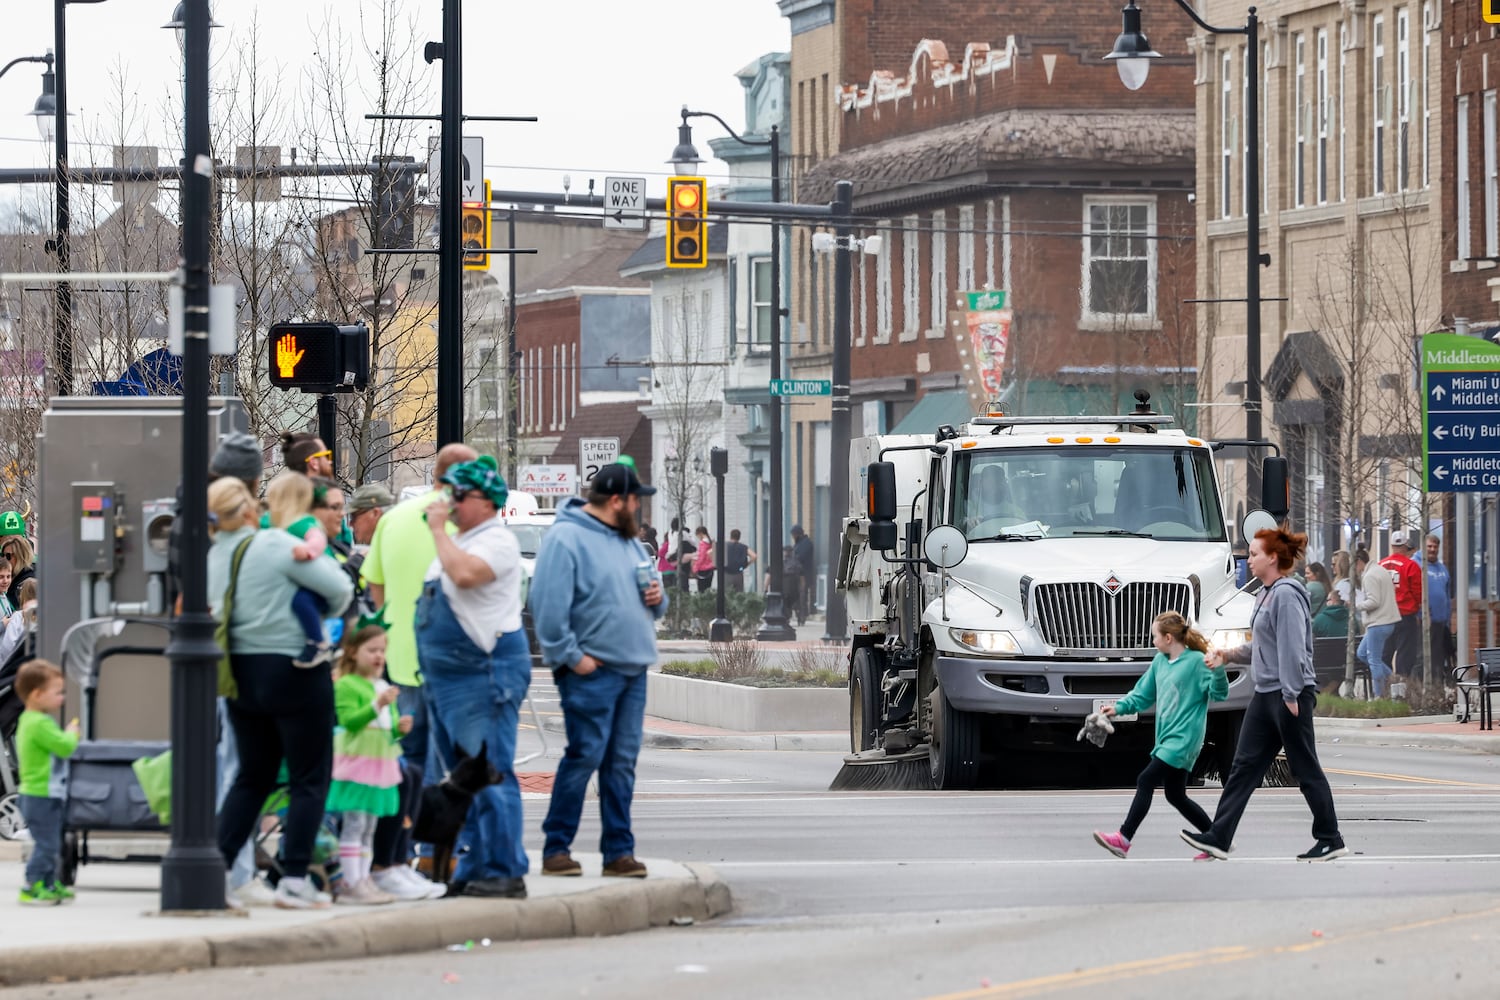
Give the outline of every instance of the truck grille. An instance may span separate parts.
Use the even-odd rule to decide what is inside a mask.
[[[1044,639],[1055,648],[1105,650],[1138,650],[1152,648],[1150,632],[1152,622],[1160,612],[1175,610],[1191,620],[1190,590],[1186,583],[1136,582],[1127,584],[1113,596],[1097,583],[1060,583],[1035,585],[1033,591],[1037,625]]]

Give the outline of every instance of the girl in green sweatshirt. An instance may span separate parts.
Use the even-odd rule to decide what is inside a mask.
[[[1186,784],[1205,738],[1208,704],[1228,697],[1228,681],[1223,667],[1208,668],[1203,654],[1209,650],[1207,640],[1178,613],[1170,610],[1157,616],[1152,627],[1153,646],[1159,651],[1133,690],[1114,705],[1101,709],[1106,716],[1130,715],[1156,707],[1156,737],[1150,761],[1138,778],[1136,794],[1124,822],[1116,833],[1093,832],[1094,840],[1117,857],[1125,858],[1137,828],[1148,813],[1156,786],[1163,786],[1167,800],[1199,831],[1208,830],[1211,821],[1203,809],[1186,796]]]

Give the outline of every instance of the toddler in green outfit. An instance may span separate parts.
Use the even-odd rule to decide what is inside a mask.
[[[76,718],[63,730],[53,716],[63,705],[65,684],[62,671],[52,663],[39,659],[22,664],[16,676],[15,692],[25,705],[14,737],[20,770],[19,805],[34,845],[25,869],[25,882],[18,899],[22,905],[54,905],[72,900],[73,892],[57,881],[65,805],[60,795],[54,795],[51,785],[52,757],[69,758],[77,748],[79,727]]]

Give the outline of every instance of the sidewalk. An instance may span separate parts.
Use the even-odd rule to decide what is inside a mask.
[[[76,902],[56,908],[22,908],[10,897],[0,900],[0,986],[135,974],[357,958],[461,947],[475,949],[506,941],[608,935],[709,919],[730,912],[730,888],[707,866],[643,858],[652,873],[644,880],[605,879],[595,874],[576,878],[542,878],[535,867],[526,881],[530,897],[524,900],[489,900],[467,897],[360,908],[338,906],[316,911],[292,911],[263,908],[202,916],[159,916],[159,869],[153,865],[88,864],[79,869]],[[22,852],[19,842],[0,842],[0,865],[16,872]],[[600,870],[600,855],[575,854],[587,873]]]

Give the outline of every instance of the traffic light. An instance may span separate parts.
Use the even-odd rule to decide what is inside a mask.
[[[309,393],[355,392],[367,388],[369,375],[369,330],[363,323],[344,325],[329,323],[288,323],[272,324],[268,333],[269,371],[271,385],[276,388],[300,390]]]
[[[491,234],[490,183],[487,179],[484,183],[485,196],[483,202],[462,202],[461,237],[464,249],[463,266],[465,270],[488,271],[490,255],[473,251],[490,248]]]
[[[666,263],[669,268],[703,268],[707,265],[706,182],[703,177],[669,177],[668,182],[667,208],[669,213],[666,241]]]

